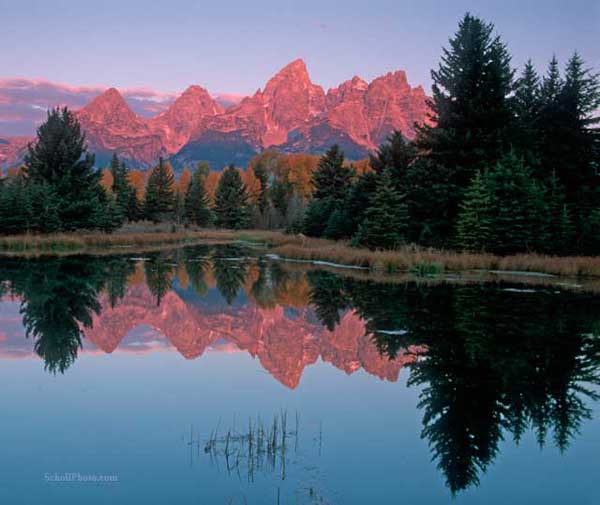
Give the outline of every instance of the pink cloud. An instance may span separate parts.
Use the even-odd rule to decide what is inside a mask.
[[[36,127],[45,119],[47,109],[58,106],[67,106],[74,109],[83,107],[107,88],[100,86],[72,86],[40,79],[29,79],[17,77],[11,78],[0,78],[0,134],[9,136],[34,134]],[[156,91],[149,88],[142,87],[122,89],[121,92],[133,110],[142,117],[150,117],[164,111],[175,98],[175,94]]]
[[[80,109],[108,88],[101,86],[73,86],[41,79],[30,79],[19,77],[0,78],[0,135],[11,136],[30,136],[34,134],[37,126],[45,120],[47,109],[58,106],[67,106],[74,109]],[[175,93],[157,91],[147,87],[133,87],[119,90],[133,111],[142,117],[151,117],[161,113],[179,96]],[[213,95],[214,99],[226,108],[240,102],[244,97],[243,95],[222,93]]]

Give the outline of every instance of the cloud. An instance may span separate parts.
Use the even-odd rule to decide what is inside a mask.
[[[241,94],[223,93],[215,94],[211,97],[219,104],[223,107],[227,108],[231,106],[236,105],[242,101],[246,96]]]
[[[74,109],[78,109],[84,106],[107,88],[99,86],[74,86],[38,79],[18,78],[0,78],[0,135],[17,136],[33,135],[37,126],[45,119],[47,109],[58,106],[67,106]],[[158,92],[149,88],[129,88],[120,90],[133,111],[143,117],[151,117],[165,110],[175,98],[175,94]]]
[[[17,78],[0,78],[0,135],[9,136],[34,136],[37,127],[45,120],[48,109],[59,106],[66,106],[73,109],[81,108],[107,89],[102,86],[72,86],[40,79]],[[177,94],[157,91],[147,87],[138,87],[119,90],[133,111],[140,116],[147,118],[157,115],[166,110],[171,103],[176,99]],[[245,95],[220,93],[212,95],[214,99],[225,108],[239,103]]]

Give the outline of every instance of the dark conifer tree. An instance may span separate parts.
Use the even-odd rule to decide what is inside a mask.
[[[395,185],[399,187],[403,182],[410,165],[413,163],[417,155],[416,147],[411,143],[407,142],[400,131],[394,131],[387,140],[386,142],[381,145],[375,154],[370,156],[370,167],[380,176],[386,169],[390,171],[390,174]]]
[[[457,223],[457,244],[459,248],[471,251],[484,251],[489,244],[491,232],[492,210],[492,199],[486,178],[481,172],[477,172],[466,191],[464,198],[460,205],[460,210]]]
[[[248,203],[248,196],[246,187],[242,180],[239,172],[234,165],[229,165],[224,171],[219,181],[215,197],[215,205],[214,209],[216,217],[216,225],[223,228],[238,229],[248,228],[250,221],[250,211]]]
[[[410,221],[409,235],[411,240],[426,246],[445,247],[451,245],[451,238],[455,232],[454,207],[447,203],[456,200],[461,191],[454,176],[454,170],[438,163],[424,156],[417,159],[409,168],[406,179],[407,193],[407,204],[409,209]]]
[[[533,177],[530,170],[524,166],[522,159],[511,153],[498,162],[495,168],[489,171],[487,177],[491,199],[491,230],[489,243],[485,250],[499,254],[510,254],[538,250],[545,244],[547,240],[545,227],[547,210],[545,204],[543,191],[541,187]]]
[[[161,158],[160,158],[158,166],[153,169],[148,180],[145,193],[144,212],[146,219],[157,222],[169,219],[173,214],[175,202],[175,190],[174,177],[170,165]]]
[[[129,181],[127,168],[123,162],[119,160],[115,152],[113,155],[110,166],[110,172],[113,179],[112,188],[112,192],[115,199],[116,210],[122,215],[123,220],[133,221],[137,218],[138,212],[137,199],[135,196],[135,190]]]
[[[444,184],[448,189],[448,199],[441,201],[428,201],[442,219],[450,221],[442,228],[451,233],[457,213],[462,191],[469,183],[477,171],[494,165],[508,148],[510,144],[510,131],[513,124],[513,116],[509,97],[513,89],[513,71],[510,65],[510,57],[506,47],[499,37],[492,35],[495,27],[467,13],[459,24],[458,32],[450,41],[450,49],[445,49],[438,70],[432,71],[433,87],[433,98],[431,102],[433,124],[419,127],[417,143],[434,165],[441,165],[446,170],[439,170],[428,164],[422,168],[435,168],[426,178],[433,184]]]
[[[259,182],[258,204],[258,208],[261,214],[264,215],[269,206],[269,199],[268,194],[269,190],[268,183],[269,175],[266,168],[263,164],[260,163],[255,166],[254,170],[254,174]]]
[[[576,241],[579,245],[580,250],[594,254],[599,251],[588,250],[586,244],[587,221],[592,212],[600,205],[598,167],[599,149],[598,118],[596,112],[600,104],[600,82],[599,77],[586,68],[580,56],[576,52],[568,61],[563,79],[561,78],[556,57],[550,62],[549,69],[542,86],[542,106],[540,123],[541,133],[541,166],[544,171],[543,176],[548,182],[554,173],[565,190],[565,199],[571,213],[576,230]]]
[[[28,180],[41,184],[47,184],[58,199],[58,212],[61,229],[96,228],[100,210],[100,199],[103,191],[99,183],[100,173],[93,169],[94,156],[88,153],[83,132],[74,114],[66,108],[60,109],[56,108],[48,112],[48,119],[38,129],[36,142],[29,145],[26,157],[26,172]]]
[[[368,171],[358,177],[350,189],[346,204],[344,215],[346,219],[345,227],[348,238],[355,235],[360,225],[364,219],[366,210],[370,207],[372,197],[375,193],[378,176],[376,172]]]
[[[568,255],[575,252],[575,232],[570,212],[565,201],[564,190],[555,174],[553,174],[549,183],[546,196],[547,214],[547,221],[545,225],[547,241],[542,250],[548,254],[563,255]]]
[[[306,211],[303,228],[305,233],[312,236],[321,236],[325,234],[332,214],[337,211],[332,221],[332,225],[329,229],[330,237],[340,238],[340,223],[346,219],[344,208],[351,188],[354,171],[344,166],[344,155],[337,145],[333,145],[321,158],[317,169],[312,176],[312,182],[314,190],[313,199]]]
[[[408,212],[404,195],[398,192],[394,185],[391,169],[387,168],[378,178],[375,193],[372,198],[369,206],[365,213],[365,217],[353,239],[353,243],[371,248],[395,249],[406,242],[408,227]]]
[[[185,198],[185,211],[186,219],[191,223],[198,226],[205,227],[210,226],[213,221],[213,214],[209,207],[209,202],[205,187],[205,173],[200,169],[196,169],[192,175],[192,179],[187,191]]]
[[[514,110],[516,118],[515,137],[513,144],[524,157],[526,164],[532,168],[536,174],[541,160],[539,151],[540,145],[540,115],[542,106],[541,93],[541,86],[540,79],[530,59],[524,67],[521,77],[517,80],[515,90],[513,101]]]
[[[314,190],[313,195],[313,199],[320,200],[328,198],[338,200],[344,197],[353,175],[351,171],[344,166],[345,159],[343,154],[338,145],[333,145],[321,158],[317,170],[313,173],[312,182]]]

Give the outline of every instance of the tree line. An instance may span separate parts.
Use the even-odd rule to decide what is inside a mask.
[[[586,67],[581,57],[575,52],[562,72],[554,56],[542,77],[529,61],[517,78],[507,48],[490,23],[466,13],[443,55],[437,69],[432,71],[433,95],[429,103],[431,120],[417,128],[417,137],[410,142],[397,131],[368,159],[351,165],[337,146],[333,146],[320,158],[308,155],[285,155],[268,150],[254,157],[245,173],[230,165],[219,175],[215,190],[215,173],[203,162],[192,173],[186,169],[178,184],[168,161],[161,160],[150,172],[142,192],[121,160],[114,154],[108,173],[110,183],[102,185],[76,118],[66,109],[50,111],[47,122],[38,129],[38,142],[30,147],[23,169],[17,176],[0,179],[0,233],[69,231],[83,228],[113,231],[126,221],[145,220],[189,225],[231,228],[262,227],[283,228],[311,236],[349,240],[355,245],[378,249],[396,249],[408,243],[434,247],[503,254],[534,252],[553,254],[597,254],[600,249],[600,139],[596,113],[600,105],[600,78]]]
[[[183,191],[177,184],[170,164],[161,158],[157,166],[150,170],[142,199],[132,182],[126,164],[114,154],[109,167],[110,187],[104,187],[101,180],[104,174],[94,168],[94,155],[88,152],[81,126],[72,112],[65,108],[48,111],[47,121],[38,129],[36,142],[29,145],[24,166],[12,175],[0,179],[0,234],[43,233],[83,230],[99,230],[110,233],[129,221],[147,220],[155,223],[167,221],[179,224],[231,228],[249,227],[250,209],[246,187],[238,170],[230,165],[221,175],[214,199],[214,206],[209,201],[205,185],[210,172],[208,164],[200,163]]]
[[[371,170],[359,176],[346,168],[342,154],[335,146],[322,158],[313,177],[314,197],[299,228],[309,235],[338,239],[347,238],[356,244],[374,248],[396,248],[406,243],[506,254],[532,251],[555,254],[597,254],[600,248],[600,137],[595,114],[600,106],[600,79],[588,69],[577,52],[570,58],[562,75],[556,58],[551,59],[547,73],[540,77],[530,61],[526,64],[521,76],[516,78],[506,46],[494,32],[493,25],[467,14],[443,55],[438,69],[432,71],[433,96],[429,103],[432,112],[430,123],[418,127],[416,140],[408,142],[397,131],[370,159]]]

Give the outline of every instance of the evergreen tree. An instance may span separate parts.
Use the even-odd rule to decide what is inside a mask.
[[[96,228],[99,215],[99,202],[103,190],[99,184],[100,173],[94,170],[94,156],[88,153],[81,127],[73,113],[66,108],[60,109],[56,108],[48,112],[47,121],[38,128],[36,142],[29,145],[26,157],[26,173],[29,181],[48,185],[58,200],[58,213],[61,230],[74,230],[80,228]]]
[[[573,225],[571,216],[566,204],[564,196],[564,190],[555,174],[552,174],[546,196],[547,208],[548,209],[547,216],[546,230],[547,234],[547,242],[543,248],[543,251],[549,254],[566,255],[573,253],[575,244],[574,245],[575,231]]]
[[[484,251],[490,240],[492,215],[492,209],[491,205],[492,201],[486,178],[481,172],[477,172],[470,185],[466,190],[464,199],[460,205],[460,210],[457,223],[457,244],[461,249],[473,251]]]
[[[499,162],[494,169],[490,170],[487,177],[491,196],[491,230],[490,239],[486,250],[499,254],[510,254],[540,249],[547,240],[545,233],[546,210],[543,191],[540,186],[533,178],[530,171],[514,153],[510,153]]]
[[[248,197],[245,184],[243,182],[239,172],[234,165],[229,165],[224,171],[219,181],[215,196],[215,203],[216,225],[223,228],[238,229],[248,228],[250,219],[250,211],[248,203]]]
[[[138,213],[137,199],[135,196],[135,190],[129,181],[127,168],[123,162],[122,163],[114,152],[110,166],[110,170],[113,182],[111,187],[115,200],[115,204],[118,212],[122,213],[122,220],[127,219],[130,221],[137,219]]]
[[[193,224],[202,227],[210,226],[213,220],[213,216],[209,206],[208,195],[207,197],[205,186],[206,175],[202,169],[198,168],[193,173],[191,182],[188,188],[185,198],[185,211],[186,219]]]
[[[344,156],[337,145],[333,145],[321,158],[317,169],[312,176],[312,182],[314,190],[313,199],[306,210],[303,227],[305,234],[313,236],[321,236],[325,234],[332,214],[337,211],[329,229],[330,237],[342,238],[338,235],[341,233],[340,224],[344,219],[344,206],[351,190],[354,171],[344,166]]]
[[[564,189],[567,206],[572,212],[573,222],[576,228],[576,239],[584,249],[586,241],[584,234],[587,228],[586,221],[593,210],[599,203],[599,183],[598,172],[599,143],[600,137],[596,126],[600,120],[595,113],[600,105],[600,81],[599,76],[586,69],[583,60],[576,52],[567,63],[564,79],[561,78],[556,57],[550,63],[548,73],[543,82],[542,89],[542,107],[540,120],[541,138],[541,158],[544,171],[542,175],[547,182],[555,173]],[[588,249],[587,253],[598,253]]]
[[[100,198],[98,215],[96,222],[97,227],[106,233],[111,233],[123,225],[124,218],[123,210],[118,203],[114,195],[105,192]]]
[[[330,198],[337,200],[344,198],[351,181],[353,173],[344,166],[345,157],[338,145],[333,145],[321,158],[317,169],[312,176],[312,182],[314,190],[313,195],[313,199],[320,200]]]
[[[600,204],[599,194],[600,182],[598,171],[598,162],[600,158],[600,131],[597,126],[600,122],[598,111],[600,104],[600,79],[598,74],[592,74],[590,70],[585,68],[583,60],[576,52],[568,61],[565,72],[565,82],[558,99],[559,106],[563,116],[561,132],[561,151],[557,163],[557,176],[565,188],[565,198],[574,210],[576,222],[581,234],[585,221],[593,209]],[[596,254],[600,251],[587,251]]]
[[[404,195],[400,194],[394,186],[391,169],[387,169],[378,177],[375,193],[371,201],[370,207],[365,211],[365,217],[353,239],[353,243],[374,249],[378,248],[395,249],[406,242],[408,226],[408,213]]]
[[[258,204],[258,208],[261,214],[264,215],[269,206],[268,191],[268,183],[269,175],[266,168],[263,163],[258,163],[254,168],[254,174],[257,179],[259,183]]]
[[[25,185],[22,177],[18,176],[2,180],[2,188],[0,194],[0,229],[3,234],[15,234],[24,233],[30,229],[29,217],[31,215],[30,200],[27,198]]]
[[[27,181],[22,175],[6,179],[0,183],[0,234],[17,234],[29,232],[38,233],[47,233],[59,231],[61,225],[58,214],[59,200],[50,186],[46,183]]]
[[[542,106],[541,93],[541,86],[540,79],[530,59],[526,64],[521,76],[516,82],[515,93],[513,100],[513,104],[516,118],[516,123],[514,145],[519,147],[518,148],[524,157],[526,164],[537,170],[540,162],[539,156],[540,140],[540,115]]]
[[[438,70],[432,71],[433,87],[433,98],[430,102],[433,122],[418,129],[417,143],[434,165],[439,165],[445,168],[433,170],[431,176],[443,175],[444,179],[430,181],[430,183],[445,185],[448,199],[432,202],[440,219],[447,221],[440,231],[450,233],[454,226],[462,191],[466,188],[477,171],[494,165],[509,148],[513,115],[509,97],[513,89],[513,71],[510,66],[510,57],[504,43],[492,33],[495,27],[467,13],[459,24],[458,32],[450,41],[450,49],[445,49]]]
[[[336,209],[337,205],[331,198],[324,198],[322,199],[315,199],[310,202],[305,212],[302,227],[303,233],[309,236],[320,237],[324,235],[330,217]]]
[[[444,247],[450,245],[450,239],[453,235],[455,222],[453,215],[453,207],[446,204],[457,198],[460,189],[454,177],[454,170],[439,164],[427,157],[419,157],[409,168],[406,178],[407,203],[409,210],[410,220],[409,235],[411,240],[423,245],[433,247]]]
[[[146,219],[157,222],[169,219],[173,214],[175,202],[175,192],[174,177],[170,165],[161,158],[160,158],[158,166],[153,169],[148,179],[145,195],[144,212]]]
[[[581,251],[588,254],[597,255],[600,250],[600,208],[592,210],[582,224],[582,232]]]
[[[369,171],[356,178],[356,182],[351,187],[346,203],[345,214],[346,221],[345,226],[347,236],[351,237],[355,235],[365,216],[365,212],[369,208],[373,195],[375,194],[378,177],[377,173]]]
[[[407,142],[399,131],[394,131],[387,140],[386,142],[381,145],[375,154],[370,156],[370,165],[379,176],[387,169],[389,170],[394,184],[400,188],[409,167],[415,160],[417,155],[416,147],[411,143]]]

